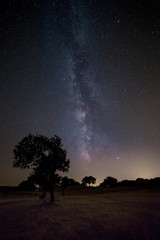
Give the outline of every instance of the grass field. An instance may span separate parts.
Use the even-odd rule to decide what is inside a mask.
[[[55,204],[51,206],[47,204],[49,198],[46,200],[42,200],[38,199],[37,194],[23,194],[25,195],[11,194],[0,194],[0,239],[3,240],[81,240],[141,240],[160,240],[160,192],[144,190],[136,190],[134,191],[125,191],[109,192],[101,194],[92,193],[88,194],[68,194],[63,198],[59,192],[55,193],[56,200]]]

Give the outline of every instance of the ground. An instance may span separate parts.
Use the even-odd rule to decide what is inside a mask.
[[[75,193],[66,194],[66,196],[62,197],[60,192],[55,193],[56,200],[55,204],[51,206],[48,204],[49,198],[45,200],[39,200],[37,194],[26,194],[22,195],[14,194],[0,194],[0,239],[3,240],[72,240],[152,240],[160,240],[160,192],[156,191],[143,190],[109,192],[100,194],[93,193],[87,194],[73,194]]]

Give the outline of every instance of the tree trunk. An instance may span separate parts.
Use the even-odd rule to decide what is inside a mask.
[[[51,179],[50,188],[50,204],[53,204],[55,200],[54,193],[54,184],[53,179]]]

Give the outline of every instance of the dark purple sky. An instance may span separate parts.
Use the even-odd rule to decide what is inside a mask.
[[[6,0],[0,10],[0,60],[1,64],[0,71],[1,90],[0,95],[1,112],[0,147],[0,185],[17,185],[28,176],[28,172],[12,168],[13,156],[12,152],[14,147],[22,138],[30,133],[35,134],[43,134],[47,136],[59,135],[68,153],[71,163],[70,171],[67,175],[79,181],[86,175],[92,175],[97,178],[97,183],[102,182],[105,177],[112,176],[120,180],[124,179],[149,178],[160,176],[160,57],[160,20],[159,16],[160,4],[158,0],[147,1],[113,0],[106,1],[96,0],[55,0],[36,1],[26,0]]]

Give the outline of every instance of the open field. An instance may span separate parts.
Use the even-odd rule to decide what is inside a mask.
[[[83,240],[138,240],[160,240],[160,192],[156,191],[140,190],[135,191],[131,191],[109,192],[101,194],[91,193],[93,194],[69,194],[64,197],[63,198],[59,192],[56,193],[56,200],[55,204],[51,206],[47,204],[49,198],[46,200],[41,200],[37,198],[37,193],[30,195],[31,194],[22,195],[14,194],[0,195],[0,239],[3,240]]]

